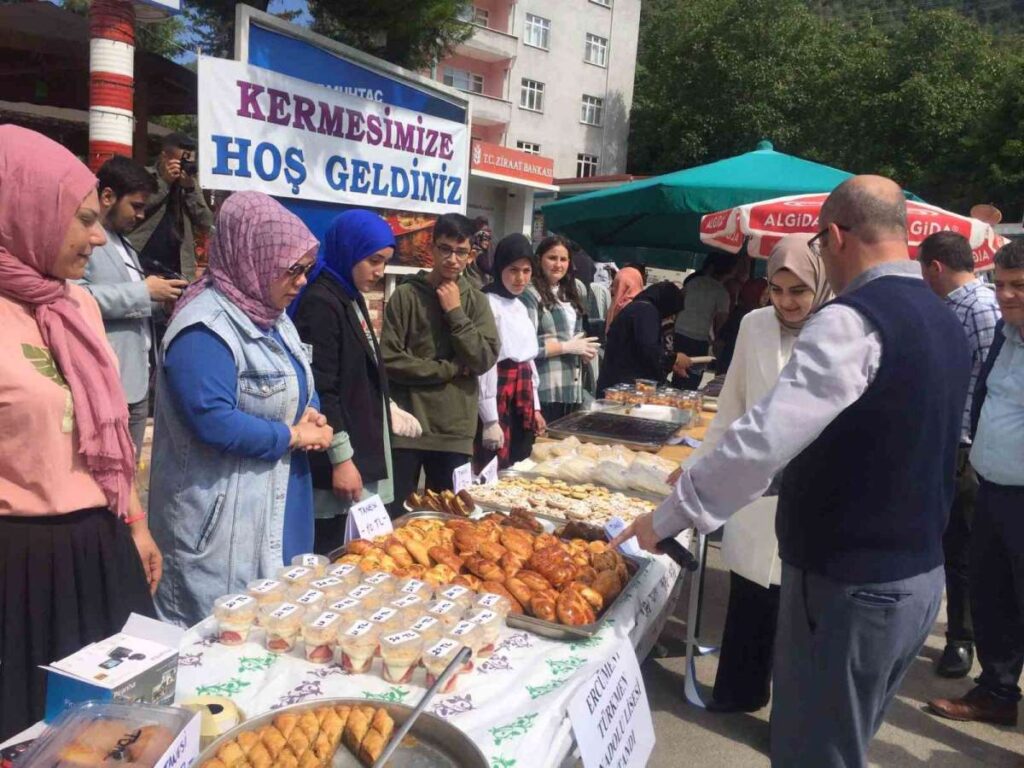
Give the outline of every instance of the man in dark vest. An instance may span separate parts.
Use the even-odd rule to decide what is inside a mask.
[[[775,768],[857,768],[867,764],[867,747],[937,616],[944,584],[942,540],[954,492],[953,476],[971,364],[966,339],[957,319],[922,281],[919,265],[908,257],[905,199],[896,183],[880,177],[859,175],[836,187],[822,208],[816,243],[837,299],[821,309],[804,328],[773,391],[729,428],[716,450],[679,475],[674,491],[654,512],[635,521],[619,539],[635,535],[643,548],[654,551],[658,541],[693,526],[705,533],[718,529],[732,513],[758,498],[783,469],[776,525],[783,568],[774,671],[771,754]]]

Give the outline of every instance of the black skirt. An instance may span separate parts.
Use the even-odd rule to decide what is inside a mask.
[[[156,617],[142,564],[128,527],[105,509],[91,509],[50,517],[0,517],[0,705],[0,742],[42,719],[45,705],[45,672],[39,668],[120,631],[131,612]]]

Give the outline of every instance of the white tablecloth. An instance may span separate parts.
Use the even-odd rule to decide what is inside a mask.
[[[627,637],[645,655],[665,620],[670,600],[675,598],[679,568],[668,557],[656,557],[610,614],[606,625],[596,637],[577,642],[547,640],[523,630],[505,628],[494,655],[458,680],[458,689],[450,695],[438,696],[428,710],[457,726],[478,745],[492,768],[537,768],[560,765],[573,747],[571,728],[566,714],[569,698],[610,654],[617,638]],[[349,675],[336,665],[319,666],[295,656],[276,656],[266,652],[258,640],[233,647],[222,646],[212,638],[215,627],[211,618],[188,631],[180,648],[177,701],[198,695],[222,695],[231,698],[247,718],[274,709],[324,697],[353,697],[415,705],[425,690],[422,670],[409,685],[390,685],[379,676],[379,660],[368,675]]]

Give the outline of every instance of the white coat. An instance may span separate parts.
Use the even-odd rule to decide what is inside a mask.
[[[749,312],[740,324],[734,355],[718,400],[718,412],[708,429],[703,443],[685,463],[687,467],[715,448],[731,424],[745,413],[772,389],[792,352],[797,336],[783,329],[776,317],[774,308],[770,306]],[[776,497],[765,496],[741,509],[730,518],[724,528],[722,552],[724,562],[730,570],[764,587],[780,583],[781,567],[775,530]]]

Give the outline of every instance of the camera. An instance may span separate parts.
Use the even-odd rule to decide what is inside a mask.
[[[196,159],[196,154],[194,150],[183,150],[180,160],[181,171],[189,176],[196,177],[198,170]]]

